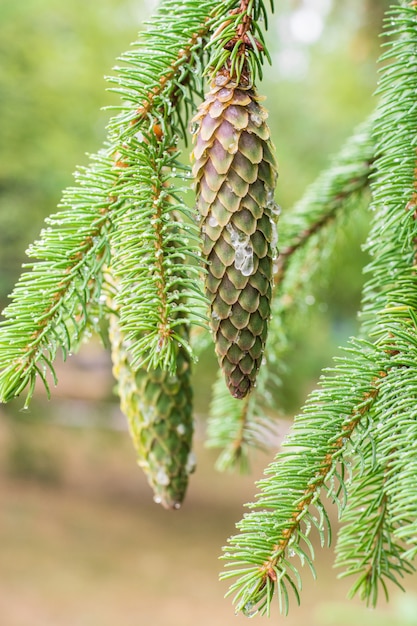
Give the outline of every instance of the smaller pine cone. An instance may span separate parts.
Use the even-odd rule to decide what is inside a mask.
[[[118,325],[117,317],[113,316],[110,326],[110,337],[112,348],[113,372],[118,382],[118,391],[121,402],[121,409],[128,419],[129,426],[138,456],[138,464],[143,469],[154,494],[154,501],[169,509],[179,509],[183,500],[187,488],[189,474],[195,470],[195,456],[191,449],[193,432],[192,401],[192,390],[190,380],[190,357],[184,348],[178,346],[177,369],[174,376],[160,368],[148,371],[143,367],[134,372],[130,366],[128,352]]]
[[[276,256],[277,234],[276,227],[278,208],[274,201],[274,193],[277,177],[277,166],[266,120],[267,114],[253,88],[248,86],[243,79],[237,85],[225,71],[218,73],[205,100],[201,105],[193,121],[196,128],[195,137],[193,174],[196,182],[197,207],[200,217],[203,255],[207,261],[206,292],[210,302],[210,318],[217,356],[231,394],[237,398],[244,398],[254,385],[261,362],[267,335],[272,288],[273,260]]]

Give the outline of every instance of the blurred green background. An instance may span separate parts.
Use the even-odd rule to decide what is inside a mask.
[[[139,470],[114,394],[109,357],[98,344],[92,343],[59,367],[59,384],[50,403],[39,393],[29,411],[21,411],[21,400],[0,408],[0,623],[5,626],[137,626],[194,626],[243,624],[246,618],[234,616],[230,601],[222,599],[227,586],[217,581],[219,551],[244,511],[242,504],[254,497],[253,483],[274,453],[253,458],[253,476],[220,476],[213,470],[214,454],[203,449],[204,424],[213,372],[211,355],[198,366],[195,375],[198,468],[182,511],[172,514],[157,507]],[[55,210],[63,188],[71,183],[75,166],[86,162],[85,152],[95,152],[103,142],[108,114],[99,108],[118,102],[106,89],[104,75],[111,74],[115,59],[130,43],[156,3],[143,0],[65,0],[1,0],[0,9],[0,305],[2,309],[25,260],[24,251],[39,232],[44,217]],[[350,0],[347,4],[329,0],[281,0],[271,21],[268,37],[274,66],[266,68],[261,91],[265,94],[280,165],[278,200],[285,211],[296,201],[355,126],[373,109],[382,16],[389,2],[381,0]],[[279,423],[280,437],[285,436],[292,415],[336,350],[356,328],[356,314],[362,282],[361,269],[367,258],[360,248],[366,236],[366,216],[340,232],[327,274],[321,274],[292,333],[294,338],[280,400],[287,414]],[[406,581],[411,592],[405,596],[394,590],[392,603],[373,611],[345,600],[350,581],[337,581],[330,550],[318,550],[318,582],[306,572],[301,609],[294,607],[285,623],[292,626],[306,620],[313,626],[371,624],[417,625],[417,585],[413,579]]]

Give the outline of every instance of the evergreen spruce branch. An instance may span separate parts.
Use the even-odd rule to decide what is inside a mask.
[[[417,88],[416,55],[417,49],[416,6],[402,1],[402,5],[390,11],[388,24],[390,36],[397,34],[381,59],[386,63],[380,82],[379,90],[381,97],[374,130],[378,151],[381,155],[377,163],[377,174],[372,188],[375,217],[368,242],[368,248],[372,261],[366,269],[371,275],[364,289],[362,322],[364,330],[374,334],[374,318],[381,310],[385,316],[394,307],[397,313],[407,316],[408,301],[414,290],[414,278],[417,193],[416,155],[417,147],[417,112],[415,102],[415,95]],[[383,333],[386,326],[380,326]]]
[[[352,590],[375,605],[380,584],[387,594],[385,578],[399,584],[398,578],[412,571],[411,558],[415,553],[414,541],[416,508],[409,504],[413,494],[410,463],[415,454],[409,443],[415,412],[415,366],[417,297],[416,252],[417,231],[416,224],[417,177],[416,158],[417,133],[415,55],[417,47],[416,24],[416,4],[404,3],[390,12],[390,35],[397,35],[382,58],[388,63],[384,69],[379,90],[382,96],[377,112],[375,131],[380,156],[376,161],[376,174],[372,187],[375,216],[367,247],[373,259],[367,270],[373,272],[364,289],[364,327],[379,346],[385,346],[387,378],[381,383],[379,397],[373,412],[372,451],[367,442],[363,445],[362,457],[369,457],[367,470],[355,478],[355,486],[346,511],[346,526],[342,527],[338,547],[338,563],[347,567],[346,573],[359,575]],[[367,503],[367,514],[361,517],[363,502]],[[371,484],[369,475],[376,481]],[[401,388],[401,400],[397,397]]]
[[[308,558],[307,530],[314,521],[310,510],[313,504],[321,508],[320,489],[326,488],[330,497],[344,508],[347,487],[344,483],[343,454],[350,440],[379,397],[382,382],[394,366],[393,359],[402,354],[400,343],[415,318],[415,226],[414,211],[404,211],[414,199],[415,138],[414,109],[408,101],[398,118],[399,103],[394,99],[382,103],[386,126],[391,124],[393,136],[378,144],[377,181],[374,185],[374,194],[377,211],[371,247],[379,256],[374,268],[385,287],[383,302],[374,312],[373,327],[378,326],[374,345],[364,340],[351,343],[350,356],[338,361],[332,376],[324,376],[319,390],[311,395],[301,415],[295,420],[294,429],[274,463],[267,470],[268,477],[260,482],[261,490],[258,501],[250,506],[254,510],[239,523],[240,534],[232,538],[224,553],[229,565],[236,568],[222,577],[240,577],[232,586],[229,593],[234,593],[238,610],[269,612],[271,599],[276,586],[282,610],[288,610],[288,586],[296,589],[298,577],[288,566],[288,557],[297,555],[312,566],[312,555]],[[371,600],[375,600],[378,583],[385,585],[384,576],[398,582],[398,575],[410,570],[409,563],[402,557],[398,558],[398,544],[391,540],[391,522],[386,513],[390,501],[379,494],[379,506],[370,518],[373,539],[370,545],[371,563],[361,563],[365,573],[358,585]],[[395,265],[395,281],[382,275],[387,250]],[[407,31],[415,33],[415,10],[403,9],[410,19]],[[398,119],[406,119],[409,143],[398,129]],[[393,167],[390,190],[387,186],[389,166]],[[399,159],[400,149],[397,140],[409,156]],[[386,121],[390,110],[397,114],[396,120]],[[399,60],[406,65],[409,61],[402,53]],[[404,46],[396,45],[396,52],[404,50]],[[389,80],[382,84],[389,92]],[[376,204],[383,199],[384,206]],[[391,67],[387,74],[392,78]],[[386,560],[383,551],[390,555]],[[356,542],[350,538],[350,546]],[[378,232],[377,223],[382,225]]]
[[[293,256],[301,251],[310,242],[312,238],[334,222],[338,215],[348,207],[355,206],[358,196],[368,187],[375,157],[375,143],[372,134],[375,115],[371,115],[367,121],[361,125],[347,141],[340,151],[333,159],[329,167],[321,173],[314,183],[310,185],[300,201],[294,206],[293,210],[284,212],[280,218],[280,252],[276,263],[275,282],[277,286],[282,282],[288,266]],[[313,244],[311,253],[317,252],[317,246]],[[308,259],[306,266],[315,266]]]
[[[238,611],[269,613],[271,600],[276,586],[282,612],[288,612],[288,585],[299,600],[298,572],[289,560],[298,555],[302,564],[306,563],[312,568],[313,553],[308,556],[309,548],[308,538],[311,527],[318,527],[323,542],[325,513],[320,491],[324,488],[343,513],[348,487],[344,482],[345,452],[353,435],[360,430],[362,420],[374,418],[376,400],[381,398],[381,388],[393,366],[393,355],[402,354],[400,339],[408,346],[411,338],[404,339],[403,330],[395,341],[393,333],[384,344],[373,345],[363,340],[352,341],[347,358],[339,359],[333,373],[323,377],[320,389],[311,395],[302,413],[296,418],[293,430],[280,453],[265,473],[270,477],[258,482],[261,489],[258,502],[250,505],[254,510],[238,524],[241,534],[231,538],[229,546],[225,548],[225,557],[230,567],[240,567],[224,574],[222,578],[241,576],[232,586],[229,593],[234,593]],[[391,535],[393,529],[390,518],[386,518],[387,506],[386,493],[382,500],[377,478],[372,482],[366,469],[367,454],[354,437],[352,450],[359,452],[360,466],[364,475],[365,495],[356,497],[355,504],[368,503],[367,516],[355,511],[350,518],[356,533],[355,538],[347,537],[346,542],[356,556],[343,559],[345,563],[354,562],[354,573],[362,568],[362,575],[353,590],[361,588],[365,596],[373,602],[376,598],[378,582],[385,588],[385,577],[399,584],[398,577],[412,570],[412,566],[400,551],[399,544]],[[413,362],[409,354],[406,359],[395,356],[400,367]],[[375,443],[371,435],[369,449],[373,458]],[[312,510],[315,506],[323,518],[319,522]],[[370,536],[374,538],[364,548],[362,538]],[[363,518],[364,524],[358,527],[357,520]],[[371,563],[363,561],[371,553]],[[374,491],[368,492],[370,483]],[[412,345],[417,342],[414,335]]]
[[[337,548],[337,564],[345,569],[342,576],[356,575],[357,579],[351,590],[351,597],[357,592],[368,604],[376,605],[380,585],[388,598],[387,579],[402,588],[399,579],[414,571],[411,561],[416,551],[417,512],[415,486],[415,425],[417,392],[415,362],[417,342],[414,328],[407,333],[402,330],[396,337],[396,355],[391,354],[387,376],[381,381],[378,398],[372,410],[370,418],[371,431],[355,443],[355,449],[360,451],[360,460],[353,476],[353,487],[350,492],[348,505],[343,515],[344,525],[340,533]],[[401,400],[398,399],[398,388],[401,388]]]
[[[227,567],[235,568],[222,574],[221,578],[238,577],[228,593],[233,594],[238,611],[255,611],[268,614],[273,594],[277,590],[281,611],[287,613],[289,604],[288,589],[292,589],[299,600],[299,570],[292,560],[296,555],[313,570],[313,555],[309,553],[309,534],[312,527],[317,528],[324,542],[325,531],[330,529],[320,493],[323,489],[343,509],[345,488],[343,472],[339,465],[343,460],[343,453],[353,433],[376,399],[381,378],[385,376],[373,345],[364,341],[352,341],[345,357],[337,359],[337,365],[322,378],[321,387],[311,394],[302,412],[295,420],[293,429],[279,454],[265,472],[268,477],[259,482],[260,491],[257,501],[249,505],[253,510],[242,519],[237,526],[241,533],[230,539],[223,558],[228,561]]]
[[[268,24],[267,9],[263,0],[233,0],[223,4],[221,11],[216,12],[211,24],[213,34],[210,40],[211,53],[207,68],[212,80],[223,67],[227,67],[231,77],[239,83],[242,72],[246,70],[251,79],[251,84],[256,83],[256,77],[262,78],[262,68],[264,57],[271,61],[259,23],[262,18],[266,29]],[[273,4],[272,0],[269,7],[273,11]]]
[[[206,447],[223,449],[216,462],[216,468],[220,471],[239,469],[242,473],[249,472],[249,454],[252,449],[264,450],[273,445],[277,438],[277,427],[272,416],[267,413],[272,403],[272,397],[266,386],[267,368],[263,365],[258,376],[256,387],[253,392],[241,400],[232,397],[226,385],[221,371],[218,372],[218,376],[213,388],[213,395],[210,408],[210,415],[207,426],[207,434]]]
[[[71,349],[83,326],[88,305],[94,302],[94,290],[87,294],[85,286],[95,284],[88,279],[93,276],[99,285],[101,280],[100,265],[97,261],[108,254],[107,237],[99,227],[100,222],[108,228],[107,207],[118,199],[110,194],[115,182],[115,172],[107,155],[121,147],[121,142],[118,138],[124,120],[127,134],[136,132],[135,124],[138,120],[147,121],[147,115],[157,97],[173,104],[166,94],[173,91],[173,85],[168,85],[170,77],[179,76],[183,82],[186,72],[188,84],[190,73],[185,69],[192,56],[198,58],[197,50],[201,50],[209,16],[216,3],[175,2],[169,0],[163,3],[159,12],[135,52],[130,51],[123,59],[135,66],[133,85],[126,85],[129,76],[122,76],[118,82],[126,87],[121,90],[131,106],[118,117],[118,133],[111,126],[110,131],[115,140],[113,150],[108,150],[105,164],[97,165],[102,157],[96,157],[96,163],[82,174],[81,189],[69,189],[64,195],[66,213],[58,215],[58,222],[67,222],[61,234],[54,221],[54,230],[44,229],[41,240],[31,248],[31,254],[39,255],[41,261],[34,266],[32,272],[23,274],[13,294],[14,302],[5,311],[6,320],[2,325],[0,368],[3,369],[0,386],[0,400],[6,401],[19,394],[29,384],[29,397],[33,392],[37,375],[48,385],[45,376],[45,367],[53,371],[52,362],[56,355],[57,345],[61,345],[65,353]],[[170,20],[169,29],[176,43],[166,47],[167,26]],[[39,286],[49,299],[39,299]],[[161,51],[161,55],[155,55],[151,44]],[[89,232],[88,218],[94,224]],[[66,250],[66,259],[62,259],[62,250]],[[132,94],[137,98],[132,108]],[[34,321],[39,323],[37,329],[33,329]],[[81,315],[76,309],[76,305],[82,308]],[[146,68],[140,59],[149,62]],[[88,264],[94,262],[93,272]],[[79,283],[81,273],[85,282]],[[184,87],[181,82],[180,90],[183,94]],[[138,84],[135,78],[141,76]],[[61,244],[56,244],[56,236]]]
[[[147,365],[155,369],[159,365],[174,372],[176,353],[175,344],[180,343],[191,352],[190,346],[178,329],[188,319],[199,321],[194,313],[196,301],[206,302],[200,290],[198,277],[201,270],[197,264],[200,248],[197,228],[192,220],[192,215],[180,197],[183,188],[174,185],[176,168],[180,166],[178,162],[177,137],[163,132],[157,118],[150,121],[149,128],[122,150],[118,163],[120,173],[115,192],[121,201],[119,209],[112,218],[115,226],[112,236],[112,270],[120,282],[120,288],[116,301],[120,309],[120,325],[131,347],[132,367]]]
[[[148,125],[149,121],[148,116],[164,109],[169,110],[170,122],[177,134],[187,141],[186,129],[190,111],[195,107],[193,98],[203,96],[203,88],[202,77],[205,64],[203,60],[211,27],[211,18],[214,11],[222,13],[227,10],[223,3],[213,0],[201,3],[194,0],[164,0],[153,17],[147,23],[147,29],[140,36],[130,50],[122,55],[120,60],[124,65],[115,68],[119,75],[115,77],[108,77],[108,81],[119,86],[110,89],[120,94],[124,104],[120,106],[121,112],[111,120],[109,127],[110,133],[118,138],[120,142],[126,141],[140,131],[142,124]]]
[[[37,378],[41,379],[49,394],[48,371],[56,384],[56,378],[52,363],[60,346],[64,357],[76,348],[87,325],[91,320],[91,311],[100,296],[103,267],[109,259],[108,235],[111,228],[110,213],[116,202],[109,191],[114,184],[115,177],[111,170],[111,158],[104,152],[92,157],[92,164],[87,168],[80,168],[75,175],[79,186],[68,188],[64,193],[60,212],[46,219],[47,227],[41,231],[40,239],[29,248],[28,253],[35,261],[24,265],[25,270],[12,293],[12,302],[4,311],[5,320],[0,324],[0,401],[5,402],[18,395],[28,386],[27,404],[32,396]]]

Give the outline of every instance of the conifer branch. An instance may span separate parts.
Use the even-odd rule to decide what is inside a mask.
[[[111,160],[105,152],[93,158],[90,168],[79,169],[76,175],[80,187],[69,188],[64,194],[61,211],[46,220],[48,226],[42,230],[40,239],[29,248],[28,255],[37,260],[24,266],[30,270],[23,273],[12,294],[13,301],[4,311],[5,320],[1,323],[0,346],[0,401],[5,402],[18,395],[29,385],[27,403],[33,392],[37,377],[41,379],[49,393],[47,375],[49,370],[56,381],[53,363],[58,347],[62,349],[65,358],[68,353],[76,348],[89,321],[91,308],[100,296],[102,269],[109,259],[108,237],[111,229],[109,211],[115,199],[108,196],[115,179],[111,171]]]
[[[113,256],[113,271],[120,280],[120,291],[116,299],[120,309],[120,325],[131,346],[132,366],[163,367],[175,371],[176,342],[184,344],[186,335],[176,332],[186,319],[198,321],[198,315],[192,315],[199,301],[205,302],[199,286],[199,240],[192,215],[181,198],[182,189],[171,181],[177,177],[176,170],[185,172],[178,159],[179,153],[177,145],[180,136],[186,138],[183,110],[187,118],[189,106],[193,106],[194,94],[201,92],[201,74],[192,71],[193,65],[201,66],[208,19],[215,3],[206,3],[203,9],[197,9],[195,3],[164,2],[136,49],[121,58],[129,66],[120,68],[122,87],[116,89],[127,102],[127,107],[110,123],[110,133],[123,142],[117,155],[121,173],[118,181],[117,195],[124,200],[120,211],[114,216],[115,228],[112,240]],[[192,353],[188,340],[185,347]],[[188,267],[183,263],[188,258]]]
[[[313,556],[308,538],[312,523],[323,533],[323,524],[313,518],[311,507],[323,508],[318,489],[325,486],[334,501],[339,501],[342,514],[349,489],[344,479],[344,452],[349,442],[362,427],[364,419],[383,420],[393,429],[389,408],[398,387],[387,386],[399,368],[411,368],[416,379],[415,360],[409,357],[416,347],[416,294],[415,249],[416,233],[414,211],[408,210],[415,202],[415,154],[417,119],[415,111],[416,73],[410,69],[410,57],[415,59],[416,11],[404,5],[390,16],[396,35],[401,34],[384,58],[395,56],[395,61],[385,71],[381,86],[384,96],[378,111],[375,132],[379,140],[377,146],[376,177],[373,185],[375,217],[369,245],[376,259],[370,268],[375,272],[365,289],[365,304],[369,326],[373,330],[374,344],[364,340],[351,343],[350,355],[337,363],[332,377],[324,375],[320,390],[311,395],[301,415],[296,419],[293,431],[280,454],[267,471],[270,476],[259,483],[261,490],[258,501],[250,506],[254,510],[239,523],[240,535],[233,537],[224,552],[230,566],[241,566],[222,577],[241,576],[231,589],[239,610],[269,612],[273,593],[276,587],[282,611],[288,610],[288,586],[299,596],[297,570],[288,558],[296,555],[312,567]],[[399,550],[398,541],[391,539],[392,533],[400,532],[392,524],[393,517],[408,527],[402,538],[410,536],[411,525],[401,510],[396,518],[390,491],[379,489],[376,513],[369,517],[368,534],[366,528],[367,520],[354,526],[355,537],[341,538],[340,545],[348,548],[342,560],[356,572],[364,572],[356,586],[370,602],[376,600],[378,584],[385,585],[384,576],[398,583],[398,576],[411,570],[411,565]],[[386,475],[393,476],[385,459],[394,460],[394,436],[379,450]],[[364,538],[367,534],[373,537],[363,559]],[[376,304],[370,292],[377,285],[381,286]],[[377,446],[378,438],[373,431],[367,431],[372,445]],[[352,448],[363,456],[359,435]],[[364,474],[362,487],[369,496],[368,475]],[[400,423],[408,424],[410,414],[402,417]],[[332,476],[337,476],[338,489],[332,485]],[[385,265],[391,260],[389,274]],[[407,495],[403,491],[397,502]],[[415,554],[413,545],[408,554]]]
[[[265,362],[258,377],[256,388],[244,400],[238,400],[230,395],[220,371],[213,387],[213,394],[210,409],[210,415],[207,426],[207,433],[206,448],[222,448],[222,451],[216,462],[216,468],[220,471],[239,469],[243,473],[249,471],[249,451],[255,449],[264,450],[273,446],[277,438],[277,428],[272,416],[267,413],[272,404],[272,397],[266,386],[268,372]]]
[[[415,501],[409,506],[413,497],[410,493],[410,471],[415,470],[414,453],[410,449],[410,420],[408,419],[405,431],[398,422],[398,401],[392,390],[400,385],[407,393],[401,403],[401,411],[407,411],[407,406],[413,404],[411,413],[415,414],[415,372],[402,368],[396,368],[389,371],[380,386],[380,396],[370,417],[367,432],[360,434],[354,449],[359,453],[357,465],[352,474],[352,487],[349,493],[349,503],[343,515],[344,527],[339,537],[336,564],[343,568],[342,576],[356,575],[357,579],[351,589],[351,596],[357,593],[369,604],[376,606],[380,585],[388,599],[387,580],[402,588],[399,580],[414,570],[411,561],[413,549],[404,551],[404,540],[415,545],[415,520],[416,512]],[[403,477],[408,488],[404,489]],[[395,501],[400,493],[402,498]],[[414,524],[409,521],[414,517]],[[409,460],[404,462],[409,454]]]
[[[122,112],[110,125],[110,147],[102,154],[92,157],[92,165],[78,174],[80,188],[69,188],[64,194],[64,212],[47,220],[49,227],[42,231],[40,241],[30,248],[30,254],[40,261],[30,266],[32,270],[23,274],[13,293],[14,302],[5,310],[0,347],[0,401],[8,401],[29,386],[28,402],[34,390],[36,378],[40,378],[49,391],[46,373],[49,369],[55,378],[52,363],[56,355],[57,346],[62,346],[64,354],[75,349],[87,320],[89,307],[99,295],[99,287],[92,289],[92,285],[101,283],[101,266],[108,262],[110,227],[112,219],[108,212],[120,204],[114,190],[117,179],[111,156],[126,148],[124,137],[138,132],[139,121],[148,123],[147,115],[153,106],[157,108],[163,104],[172,110],[180,111],[179,93],[186,103],[183,81],[193,88],[190,67],[184,75],[184,68],[191,56],[197,61],[202,53],[203,35],[207,32],[209,17],[217,2],[196,3],[192,0],[185,3],[166,0],[140,40],[137,49],[126,54],[122,59],[135,67],[135,78],[130,83],[128,71],[122,70],[118,81],[123,97],[128,101]],[[151,42],[162,53],[156,56],[149,46]],[[183,129],[184,125],[177,119],[177,128]],[[177,78],[177,82],[169,83],[169,77]],[[174,103],[169,99],[173,92],[176,98]],[[172,42],[167,46],[167,36]]]
[[[142,33],[135,45],[121,56],[120,61],[125,65],[114,68],[118,71],[119,77],[109,77],[107,81],[119,85],[111,90],[119,93],[125,104],[120,107],[120,113],[111,120],[109,128],[122,142],[127,140],[141,130],[141,124],[149,125],[148,115],[154,116],[165,105],[176,122],[173,127],[186,140],[186,123],[179,118],[184,106],[187,111],[189,106],[193,106],[194,95],[202,96],[202,60],[211,26],[210,19],[214,10],[222,12],[218,2],[212,0],[202,3],[191,0],[180,2],[176,0],[163,0],[157,12],[147,24],[147,30]]]
[[[224,385],[216,385],[209,443],[226,446],[218,463],[223,467],[247,463],[248,446],[262,446],[270,424],[260,406],[269,372],[264,369],[252,394],[265,345],[271,308],[272,269],[276,244],[275,163],[265,111],[254,87],[268,53],[259,21],[268,17],[263,0],[208,1],[164,0],[134,48],[124,55],[116,78],[110,79],[124,100],[119,113],[110,121],[108,147],[78,173],[78,186],[66,191],[60,212],[51,217],[29,254],[37,261],[27,265],[5,313],[0,344],[0,401],[7,401],[29,387],[29,399],[39,377],[48,389],[48,374],[60,345],[65,355],[75,349],[97,312],[110,318],[114,368],[122,404],[140,460],[157,499],[170,509],[180,506],[193,465],[189,335],[191,324],[202,323],[206,301],[199,288],[200,247],[194,213],[184,203],[183,187],[189,171],[180,164],[179,140],[187,141],[187,123],[203,90],[204,74],[212,76],[211,90],[195,118],[199,131],[194,152],[203,249],[208,260],[206,285],[218,356],[235,399],[224,395]],[[362,339],[350,341],[343,356],[323,376],[318,389],[310,395],[282,449],[258,485],[260,492],[225,549],[229,570],[221,577],[238,579],[231,585],[238,611],[269,614],[275,590],[283,613],[287,613],[291,590],[299,602],[301,579],[296,558],[314,572],[311,530],[315,527],[322,543],[330,540],[331,530],[322,495],[337,504],[344,523],[338,542],[338,563],[358,577],[352,590],[374,605],[380,590],[413,570],[411,562],[417,551],[416,461],[417,349],[417,70],[417,3],[403,0],[388,16],[392,40],[385,54],[378,111],[356,134],[281,225],[282,254],[276,263],[276,292],[270,336],[269,361],[275,366],[282,346],[283,322],[294,292],[311,275],[325,240],[327,253],[333,233],[371,180],[373,222],[367,246],[372,259],[363,296]],[[351,477],[350,455],[357,459]]]
[[[213,19],[212,26],[213,34],[211,40],[213,46],[208,65],[208,71],[213,79],[222,68],[227,67],[231,77],[239,84],[242,72],[246,72],[251,78],[251,84],[255,83],[257,75],[262,80],[262,66],[264,57],[271,61],[259,23],[262,17],[266,29],[268,25],[268,13],[263,0],[241,0],[224,4],[229,10],[218,12]],[[271,11],[273,11],[273,0],[270,4]]]
[[[303,411],[295,420],[293,430],[274,461],[265,472],[269,476],[258,483],[261,489],[256,502],[249,505],[254,510],[237,525],[241,533],[231,538],[224,552],[228,567],[240,567],[222,574],[222,578],[241,576],[232,586],[229,593],[234,593],[237,610],[269,614],[272,597],[277,587],[281,611],[287,613],[289,604],[288,587],[299,597],[300,584],[298,570],[291,560],[296,555],[314,571],[309,536],[312,527],[317,527],[323,543],[328,522],[320,495],[321,488],[326,487],[329,496],[342,507],[346,488],[343,476],[338,467],[347,444],[359,422],[372,406],[377,396],[381,373],[375,361],[372,346],[363,342],[353,342],[346,357],[339,359],[335,368],[322,379],[321,388],[311,395]],[[352,389],[352,367],[354,371],[355,385]]]
[[[393,9],[389,15],[390,34],[400,35],[391,42],[382,60],[388,61],[378,89],[382,95],[375,126],[375,133],[382,156],[376,161],[376,176],[373,187],[375,217],[368,244],[372,260],[368,270],[371,276],[364,290],[364,327],[379,346],[385,344],[388,363],[387,378],[381,386],[381,397],[375,408],[371,440],[375,449],[374,456],[375,476],[381,476],[380,489],[373,494],[364,475],[355,481],[355,489],[346,512],[347,525],[341,531],[338,549],[338,562],[348,568],[346,572],[359,575],[353,589],[372,603],[376,602],[380,583],[385,590],[384,577],[399,584],[398,577],[412,571],[411,559],[415,554],[415,536],[417,509],[414,503],[417,496],[414,483],[409,480],[415,454],[410,437],[414,428],[417,336],[416,332],[417,300],[415,296],[417,285],[416,265],[417,233],[415,208],[416,204],[417,172],[416,166],[417,118],[415,107],[417,80],[415,71],[417,6],[403,1],[400,7]],[[377,540],[369,546],[363,541],[358,544],[363,552],[352,550],[352,542],[369,533],[374,522],[379,523],[381,546]],[[373,514],[358,522],[359,498],[373,504]],[[379,512],[375,503],[381,502],[383,497],[383,510]],[[364,441],[362,454],[370,444]],[[401,389],[401,399],[398,398],[397,389]],[[357,517],[355,524],[351,521],[355,513]]]
[[[279,256],[276,262],[275,279],[275,284],[279,285],[282,281],[291,258],[309,244],[312,238],[334,222],[342,211],[354,206],[360,194],[368,187],[375,157],[375,145],[373,134],[374,114],[367,121],[360,126],[348,140],[340,151],[332,160],[330,165],[307,190],[300,201],[295,205],[292,211],[285,211],[280,219],[280,249]],[[311,247],[311,254],[318,252],[320,247],[315,240]],[[310,267],[316,267],[307,256],[306,265]],[[306,257],[307,252],[303,251],[303,261]]]
[[[148,365],[153,368],[161,365],[165,369],[175,370],[175,344],[185,342],[183,334],[176,332],[190,314],[185,298],[204,301],[199,285],[198,275],[201,270],[198,265],[199,241],[197,229],[192,220],[192,216],[180,196],[182,189],[172,183],[172,171],[181,166],[177,161],[178,152],[175,146],[175,139],[163,134],[158,124],[152,120],[149,130],[141,136],[140,146],[134,156],[127,150],[121,161],[122,167],[115,191],[123,202],[113,218],[115,228],[112,239],[113,262],[112,271],[120,280],[120,290],[116,298],[120,311],[120,324],[131,347],[132,367]],[[186,348],[192,352],[187,340]],[[194,313],[192,320],[198,319]]]

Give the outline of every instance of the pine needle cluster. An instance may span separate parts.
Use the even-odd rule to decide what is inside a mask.
[[[57,213],[48,218],[38,240],[27,250],[30,260],[17,284],[0,326],[0,402],[6,402],[25,392],[28,404],[40,379],[50,393],[50,380],[56,382],[53,362],[60,349],[64,357],[107,321],[122,410],[126,414],[139,461],[154,491],[155,499],[167,508],[178,509],[184,497],[190,472],[194,470],[191,365],[211,329],[222,372],[214,386],[207,445],[224,448],[217,466],[247,468],[249,450],[274,441],[273,402],[268,388],[274,384],[287,346],[286,323],[296,308],[297,297],[323,267],[336,230],[356,212],[360,198],[370,190],[372,223],[367,243],[370,258],[363,295],[360,336],[351,340],[307,400],[283,446],[258,485],[259,493],[224,550],[225,578],[234,579],[230,589],[238,612],[269,614],[275,596],[283,614],[288,611],[291,595],[300,600],[301,583],[300,566],[307,564],[314,574],[313,533],[324,544],[330,542],[331,530],[325,499],[337,504],[342,524],[336,545],[337,563],[346,575],[356,576],[352,590],[374,605],[380,592],[412,571],[417,547],[416,443],[417,439],[417,218],[417,63],[417,3],[402,0],[387,14],[385,48],[376,112],[360,127],[292,211],[284,211],[279,222],[280,255],[276,257],[277,208],[274,197],[277,168],[264,108],[256,89],[264,61],[270,59],[264,37],[270,7],[261,0],[164,1],[109,80],[122,102],[109,123],[107,145],[76,173],[75,185],[65,191]],[[195,134],[193,175],[180,156],[191,135]],[[190,183],[196,190],[197,208],[186,205]],[[206,75],[212,87],[204,96]]]

